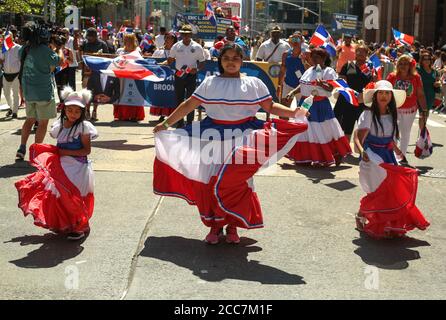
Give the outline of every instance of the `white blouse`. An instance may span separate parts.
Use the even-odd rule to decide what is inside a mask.
[[[260,102],[273,99],[266,85],[260,79],[249,76],[243,76],[239,78],[226,78],[219,76],[211,76],[204,79],[192,96],[201,102],[206,111],[207,115],[213,119],[228,121],[236,121],[255,116],[260,107]]]
[[[373,120],[373,116],[371,110],[365,110],[361,115],[358,121],[358,129],[370,129],[369,134],[379,137],[391,137],[393,133],[393,129],[392,116],[389,114],[385,115],[381,115],[380,119],[383,129],[382,129],[378,122],[377,124],[378,128],[377,128]]]
[[[300,79],[301,94],[306,97],[311,95],[313,90],[317,90],[317,96],[331,97],[332,93],[331,91],[327,91],[320,87],[315,85],[312,85],[311,82],[317,80],[317,75],[315,67],[309,67],[304,74]],[[335,70],[331,67],[327,67],[322,70],[322,80],[337,80],[338,76]]]

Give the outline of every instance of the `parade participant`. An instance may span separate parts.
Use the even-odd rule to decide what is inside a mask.
[[[130,106],[115,104],[113,109],[114,119],[125,121],[140,121],[144,120],[145,116],[144,106]],[[125,34],[123,39],[124,47],[117,50],[117,54],[120,55],[128,54],[132,52],[136,51],[140,52],[140,49],[135,34]],[[121,86],[125,86],[131,84],[137,86],[134,84],[134,80],[128,79],[121,79]]]
[[[107,44],[98,38],[97,31],[95,28],[89,28],[86,32],[86,41],[81,45],[80,50],[80,54],[82,58],[84,55],[102,53],[108,53],[108,48]],[[86,88],[89,81],[89,77],[91,76],[92,72],[83,63],[82,74],[82,88]],[[98,104],[93,102],[93,112],[91,115],[91,120],[97,120],[97,110]],[[86,110],[86,114],[87,120],[90,120],[90,105],[88,105]]]
[[[416,71],[416,65],[414,59],[407,55],[402,55],[397,62],[396,71],[388,76],[387,80],[392,83],[395,89],[406,90],[406,100],[402,107],[398,109],[398,124],[401,135],[400,140],[400,148],[402,152],[401,164],[408,165],[406,154],[409,143],[411,130],[419,105],[421,109],[420,114],[420,129],[424,128],[425,123],[427,119],[427,112],[426,99],[424,94],[422,81],[420,76]]]
[[[423,85],[424,94],[426,98],[426,104],[428,110],[432,110],[434,107],[435,96],[437,89],[440,93],[441,87],[440,76],[437,70],[433,69],[433,60],[431,55],[426,51],[422,51],[420,54],[419,66],[417,66],[417,72],[421,77]],[[427,112],[425,117],[429,117],[429,112]]]
[[[292,110],[274,102],[265,84],[256,77],[243,76],[239,73],[243,62],[243,51],[238,45],[232,44],[224,47],[218,60],[220,75],[207,77],[188,100],[183,103],[165,121],[154,128],[155,135],[156,155],[154,167],[153,187],[156,194],[179,197],[198,207],[202,222],[211,230],[204,240],[210,244],[218,243],[221,230],[226,224],[226,241],[230,243],[239,243],[240,239],[237,233],[237,227],[251,229],[264,227],[259,200],[253,189],[252,177],[261,168],[272,164],[283,156],[295,142],[299,134],[308,126],[304,123],[292,123],[282,120],[276,120],[272,123],[259,120],[254,117],[260,108],[270,113],[283,117],[294,117],[306,115],[307,111],[299,108]],[[200,105],[205,108],[208,117],[199,123],[172,131],[164,131]],[[212,145],[212,155],[206,150]],[[188,147],[191,140],[199,143],[192,142],[192,149]]]
[[[12,117],[12,119],[17,119],[17,115],[20,103],[19,96],[20,90],[20,86],[19,75],[21,67],[21,61],[19,51],[23,47],[13,42],[13,46],[8,50],[4,53],[0,51],[0,64],[3,70],[3,77],[0,76],[0,82],[2,79],[2,82],[4,93],[9,109],[6,114],[6,117]]]
[[[362,44],[356,47],[355,53],[356,59],[355,61],[350,61],[343,66],[339,75],[339,77],[345,80],[349,86],[351,88],[360,94],[368,83],[372,82],[372,73],[366,64],[368,53],[368,48]],[[349,142],[356,122],[364,109],[364,105],[354,106],[347,101],[342,95],[339,95],[334,110],[335,115],[341,126],[341,127]]]
[[[68,85],[74,90],[76,90],[76,71],[79,65],[78,64],[78,56],[79,44],[78,39],[76,39],[70,35],[70,32],[68,28],[65,28],[61,30],[63,34],[67,40],[65,46],[67,48],[72,51],[72,62],[70,63],[67,71],[68,75]]]
[[[364,92],[364,103],[371,108],[363,112],[360,117],[357,131],[354,139],[355,145],[361,156],[359,179],[362,187],[367,194],[361,201],[360,209],[356,218],[357,228],[372,237],[377,239],[398,237],[404,236],[406,232],[416,228],[424,230],[430,225],[415,204],[417,189],[417,180],[418,172],[411,168],[399,167],[394,154],[401,155],[402,153],[394,142],[399,136],[397,108],[403,106],[407,93],[403,90],[395,90],[390,82],[384,80],[369,85]]]
[[[57,140],[57,146],[42,144],[33,144],[30,148],[31,164],[37,168],[36,172],[15,183],[19,196],[19,207],[27,217],[30,213],[33,217],[35,225],[48,229],[56,233],[66,234],[68,240],[78,240],[84,238],[89,231],[89,220],[92,215],[94,207],[94,174],[90,163],[87,158],[91,151],[91,140],[97,138],[97,131],[93,125],[85,120],[85,108],[91,97],[91,92],[85,89],[75,93],[71,88],[67,87],[61,92],[64,100],[64,106],[61,112],[60,121],[56,121],[51,128],[50,135]]]
[[[234,44],[234,43],[238,45],[243,49],[244,59],[245,60],[250,61],[250,49],[243,40],[239,37],[237,37],[236,31],[234,27],[235,26],[229,26],[226,30],[226,35],[223,41],[226,44]]]
[[[256,60],[261,61],[272,63],[278,63],[282,61],[283,54],[287,52],[291,49],[290,45],[286,42],[280,39],[282,32],[281,28],[279,26],[275,26],[270,32],[271,38],[261,44],[259,49],[257,53]]]
[[[203,48],[196,42],[192,40],[192,28],[188,25],[184,25],[179,32],[182,36],[182,40],[173,45],[170,51],[168,61],[168,65],[175,63],[175,83],[176,101],[178,106],[186,99],[190,97],[196,88],[197,76],[198,70],[203,68],[205,60]],[[195,114],[194,110],[191,110],[190,114],[187,115],[187,125],[193,122]],[[177,123],[179,127],[184,126],[184,120]]]
[[[66,47],[67,38],[64,36],[52,35],[51,41],[55,46],[61,49],[64,55],[64,60],[65,58],[64,65],[60,66],[60,70],[56,70],[55,74],[55,78],[57,89],[58,94],[60,102],[62,101],[61,92],[64,87],[68,85],[69,81],[69,65],[73,63],[74,59],[73,53],[70,49]]]
[[[313,97],[313,102],[309,110],[310,114],[308,127],[307,131],[300,135],[296,144],[288,154],[287,156],[299,164],[311,164],[317,166],[329,166],[333,164],[340,165],[344,157],[351,153],[350,145],[335,116],[329,100],[332,94],[333,86],[326,82],[329,80],[336,80],[338,77],[335,70],[325,64],[327,60],[328,54],[326,50],[322,48],[313,48],[311,54],[311,59],[314,66],[308,69],[301,78],[299,87],[290,92],[289,97],[292,97],[300,90],[302,97],[299,105],[302,105],[305,99],[311,96]]]
[[[22,69],[20,73],[23,92],[26,103],[26,119],[22,127],[21,134],[21,143],[19,148],[16,153],[16,158],[23,160],[26,153],[26,146],[32,127],[38,119],[39,122],[35,136],[35,143],[42,143],[45,137],[49,120],[57,116],[54,92],[54,82],[53,73],[58,65],[63,64],[64,59],[63,52],[52,44],[49,44],[49,31],[43,28],[38,28],[34,22],[28,22],[23,29],[22,35],[26,43],[20,50]]]
[[[155,45],[157,49],[160,49],[165,46],[165,42],[166,28],[164,27],[160,27],[160,34],[158,34],[155,38]]]
[[[177,41],[177,37],[175,33],[174,32],[170,32],[166,34],[165,35],[164,47],[157,49],[154,53],[152,57],[155,58],[168,59],[170,51],[172,47]],[[156,116],[160,116],[159,121],[164,121],[164,118],[172,113],[174,109],[172,108],[164,108],[161,106],[151,106],[150,109],[150,114]],[[167,60],[166,59],[165,64],[167,64]]]
[[[304,40],[300,32],[295,32],[290,38],[292,49],[289,50],[282,55],[282,62],[279,77],[279,86],[277,91],[280,102],[284,105],[290,107],[292,100],[286,98],[289,93],[295,88],[299,85],[300,79],[305,72],[305,68],[302,61],[301,56],[301,46]]]
[[[101,39],[107,46],[109,55],[110,54],[114,54],[116,53],[116,49],[113,42],[110,38],[109,36],[109,32],[107,29],[103,29],[102,31],[101,29]]]
[[[337,54],[338,58],[336,66],[336,72],[340,73],[343,66],[349,61],[354,61],[355,59],[355,53],[356,45],[352,44],[352,35],[350,34],[344,34],[344,41],[341,45],[337,47]]]

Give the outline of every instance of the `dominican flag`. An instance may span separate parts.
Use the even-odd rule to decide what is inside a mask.
[[[409,47],[414,44],[415,39],[414,37],[403,33],[393,28],[392,29],[394,37],[394,38],[397,44],[402,44]]]
[[[205,13],[205,14],[207,18],[213,26],[217,26],[217,22],[215,16],[212,6],[210,2],[208,2],[206,6]]]
[[[332,80],[326,81],[333,86],[336,91],[340,94],[351,104],[358,107],[359,106],[359,102],[357,96],[360,94],[354,90],[349,87],[345,80],[341,79],[336,79],[338,80]]]
[[[369,59],[370,63],[372,67],[372,72],[377,75],[378,79],[378,80],[382,80],[383,70],[383,65],[381,61],[381,59],[375,52]]]
[[[176,76],[179,77],[183,77],[191,72],[191,68],[190,68],[186,65],[184,65],[181,69],[176,71]]]
[[[426,127],[421,130],[420,135],[416,143],[416,147],[414,153],[417,158],[426,158],[433,154],[433,146],[428,129]]]
[[[92,16],[91,19],[91,23],[94,25],[96,25],[96,22],[95,17]]]
[[[10,49],[14,46],[13,37],[12,33],[8,31],[7,31],[5,35],[5,37],[2,44],[2,53],[4,53]]]
[[[330,56],[336,56],[336,45],[333,39],[323,25],[319,25],[315,31],[311,39],[310,40],[310,44],[326,49]]]
[[[106,23],[106,27],[108,28],[112,28],[112,22],[110,21]]]
[[[157,65],[155,61],[151,59],[144,59],[138,51],[134,51],[134,52],[114,58],[115,59],[90,56],[84,56],[84,62],[92,71],[99,72],[113,77],[137,80],[143,80],[155,82],[159,82],[164,81],[169,76],[163,68]]]
[[[141,40],[140,48],[144,50],[147,50],[154,46],[154,42],[152,36],[151,36],[147,33],[145,33],[145,34],[142,41]]]

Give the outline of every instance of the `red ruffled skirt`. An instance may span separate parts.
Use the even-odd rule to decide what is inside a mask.
[[[134,106],[118,105],[114,105],[113,112],[115,120],[116,119],[124,121],[140,121],[144,120],[145,116],[144,106]]]
[[[416,228],[424,230],[430,225],[421,212],[415,204],[418,184],[418,172],[414,169],[397,166],[391,164],[383,163],[379,165],[386,170],[387,175],[378,188],[361,199],[360,210],[360,214],[366,219],[363,231],[372,237],[378,239],[395,236],[399,236],[403,235],[407,232]]]
[[[79,232],[83,232],[89,230],[89,220],[93,214],[94,206],[94,197],[93,193],[89,193],[82,197],[79,190],[70,180],[63,169],[57,147],[51,145],[39,144],[34,144],[30,146],[31,163],[38,171],[14,183],[19,195],[19,207],[23,212],[25,216],[32,215],[34,219],[34,224],[41,227],[60,233]]]

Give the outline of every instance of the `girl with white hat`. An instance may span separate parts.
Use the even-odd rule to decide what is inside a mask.
[[[364,92],[364,104],[371,108],[361,114],[354,140],[355,145],[361,156],[359,179],[363,189],[367,194],[361,201],[360,209],[356,219],[358,230],[363,231],[374,238],[384,238],[404,236],[406,232],[416,228],[423,230],[427,228],[429,224],[415,204],[418,172],[411,168],[399,167],[395,155],[403,158],[403,154],[394,141],[399,138],[398,117],[397,109],[403,105],[406,99],[406,91],[393,89],[392,83],[386,81],[368,84]]]
[[[91,91],[84,89],[76,93],[70,87],[65,87],[61,93],[64,104],[61,114],[60,121],[56,121],[51,128],[50,135],[57,140],[57,146],[44,144],[33,144],[30,148],[30,163],[39,170],[14,184],[19,192],[19,206],[25,215],[32,214],[35,225],[48,229],[56,233],[66,234],[69,240],[78,240],[84,238],[89,231],[89,220],[92,216],[94,205],[94,177],[91,163],[87,158],[91,151],[91,140],[97,138],[97,131],[91,123],[85,120],[86,106],[91,98]]]

